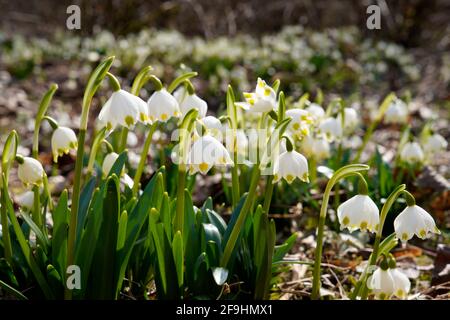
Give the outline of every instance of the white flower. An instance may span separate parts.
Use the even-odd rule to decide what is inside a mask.
[[[107,176],[111,170],[114,164],[118,158],[119,156],[117,153],[113,152],[111,152],[105,156],[102,167],[102,171],[105,176]]]
[[[159,121],[164,122],[168,121],[172,117],[179,117],[181,113],[178,102],[165,88],[154,92],[149,99],[147,103],[148,107],[148,112],[150,121]]]
[[[204,118],[206,115],[208,107],[207,103],[202,99],[195,94],[191,94],[193,95],[187,94],[186,96],[183,100],[180,105],[180,109],[182,113],[183,117],[184,116],[192,109],[197,109],[198,111],[198,118]]]
[[[206,128],[208,131],[208,133],[220,141],[222,140],[222,132],[223,128],[222,124],[219,119],[213,116],[206,116],[200,120]]]
[[[187,94],[187,90],[186,90],[185,86],[180,86],[174,91],[173,96],[177,101],[180,106]]]
[[[413,205],[406,208],[398,215],[394,221],[394,227],[396,234],[397,238],[398,238],[405,242],[412,238],[414,234],[418,237],[422,239],[426,239],[430,233],[435,233],[440,234],[440,232],[436,226],[435,222],[430,214],[420,207],[416,205]]]
[[[232,165],[233,163],[229,154],[225,147],[220,143],[217,139],[210,135],[204,135],[194,142],[188,154],[188,160],[189,169],[191,174],[198,172],[205,174],[214,166],[219,166]]]
[[[313,122],[313,119],[307,111],[300,109],[291,109],[286,111],[286,117],[290,117],[292,119],[287,128],[296,135],[300,137],[308,136],[310,132],[310,127]]]
[[[395,290],[394,280],[391,273],[390,274],[389,269],[385,270],[379,267],[378,267],[376,271],[368,278],[367,283],[367,287],[372,290],[376,297],[382,300],[388,299],[394,294]]]
[[[69,153],[69,151],[77,148],[77,142],[78,144],[77,138],[75,132],[71,129],[67,127],[59,127],[55,129],[52,135],[51,142],[53,157],[54,162],[57,162],[58,157],[63,155]]]
[[[401,152],[400,157],[403,161],[410,163],[422,162],[424,159],[424,154],[420,146],[417,142],[407,142],[403,147]]]
[[[315,157],[318,160],[324,159],[329,157],[330,153],[330,145],[328,141],[328,140],[323,137],[317,137],[307,136],[302,140],[301,144],[302,148],[307,156],[311,157]]]
[[[324,134],[328,141],[334,141],[334,140],[342,137],[342,129],[341,122],[336,119],[337,118],[329,117],[322,121],[319,126],[320,131]]]
[[[281,154],[275,161],[274,166],[274,176],[273,183],[277,182],[283,178],[290,184],[297,178],[305,182],[309,182],[308,171],[308,163],[306,158],[301,154],[294,150],[292,151],[286,151]]]
[[[360,136],[354,135],[352,137],[348,139],[344,139],[343,144],[345,148],[353,149],[357,149],[358,148],[362,145],[363,141]]]
[[[377,225],[379,224],[379,209],[370,197],[366,195],[358,194],[339,205],[337,212],[338,218],[341,225],[341,229],[347,228],[348,230],[352,232],[358,229],[363,230],[368,230],[371,232],[376,232]]]
[[[406,123],[408,116],[408,110],[407,106],[405,102],[399,99],[395,99],[389,106],[385,114],[385,122],[388,123],[395,123],[399,124]]]
[[[444,137],[438,134],[434,134],[427,138],[423,144],[424,150],[428,153],[436,153],[446,149],[448,144]]]
[[[396,268],[390,268],[389,271],[393,279],[394,285],[394,295],[402,299],[406,298],[407,294],[409,293],[411,284],[407,276]]]
[[[308,107],[304,109],[312,116],[312,117],[316,123],[317,122],[320,121],[325,115],[325,110],[319,105],[315,103],[310,103]]]
[[[249,142],[248,138],[246,134],[243,129],[238,129],[234,132],[233,130],[228,128],[225,133],[225,145],[227,149],[230,153],[234,153],[235,148],[239,155],[245,155],[247,152],[249,144]],[[236,134],[236,146],[234,143],[235,139],[234,138]]]
[[[145,120],[147,116],[147,108],[145,103],[142,99],[123,90],[118,90],[112,94],[101,110],[98,117],[100,123],[108,128],[108,130],[114,130],[119,125],[129,128],[136,124],[137,121]]]
[[[23,193],[16,197],[16,203],[25,210],[30,210],[33,208],[34,202],[34,192],[32,191],[27,191]]]
[[[33,158],[29,157],[24,157],[22,165],[19,162],[18,171],[18,176],[21,181],[26,185],[30,184],[39,185],[42,183],[44,175],[44,170],[41,163],[37,160]]]
[[[276,94],[274,90],[262,79],[258,78],[256,87],[255,92],[249,93],[248,92],[244,93],[245,102],[237,102],[236,105],[246,110],[254,112],[269,112],[277,108]]]
[[[351,108],[344,108],[344,129],[347,130],[351,131],[352,130],[357,126],[359,122],[359,118],[357,113],[355,109]],[[337,121],[342,124],[342,120],[341,113],[339,113],[337,117]]]

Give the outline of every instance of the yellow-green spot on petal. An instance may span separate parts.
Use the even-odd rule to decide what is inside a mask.
[[[368,223],[366,221],[362,221],[360,225],[360,229],[363,230],[367,229]]]
[[[286,179],[288,183],[292,183],[292,182],[295,178],[293,175],[289,174],[286,176]]]
[[[274,174],[274,179],[273,180],[274,182],[278,181],[279,177],[278,174]]]
[[[111,122],[107,122],[106,127],[108,131],[112,130],[113,127]]]
[[[346,215],[343,219],[342,223],[345,227],[346,226],[348,225],[350,221],[348,217]]]
[[[380,293],[379,295],[379,299],[381,300],[385,300],[387,297],[388,296],[384,293]]]
[[[162,113],[164,114],[161,114],[161,119],[164,121],[168,119],[168,115],[166,113]]]
[[[407,239],[408,241],[408,234],[407,233],[403,233],[402,236],[402,240],[406,241]]]
[[[420,237],[425,238],[426,236],[426,231],[423,229],[422,228],[419,232]]]
[[[264,95],[267,96],[269,96],[271,92],[269,88],[266,88],[264,91]]]
[[[307,182],[309,182],[309,177],[308,173],[304,173],[302,176],[302,181]]]
[[[398,289],[400,290],[397,290],[396,295],[399,297],[403,297],[404,295],[404,291],[402,289]]]
[[[204,162],[203,162],[201,163],[200,163],[199,167],[200,171],[205,172],[206,172],[208,168],[208,164]]]
[[[129,115],[125,117],[125,123],[129,126],[130,126],[134,125],[135,121],[135,119],[131,116]]]
[[[296,131],[300,129],[300,124],[298,123],[294,123],[293,125],[293,129],[296,130]]]

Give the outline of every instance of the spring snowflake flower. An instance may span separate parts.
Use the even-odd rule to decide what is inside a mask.
[[[320,120],[324,118],[325,114],[325,110],[319,105],[315,103],[310,103],[305,109],[311,116],[314,120],[315,122],[319,122]]]
[[[385,113],[384,118],[386,123],[401,124],[405,123],[407,122],[408,114],[408,110],[407,106],[405,102],[399,99],[395,99],[389,106]]]
[[[323,137],[319,137],[307,136],[302,140],[301,144],[302,148],[307,156],[311,157],[315,157],[318,160],[327,159],[330,155],[330,145],[328,141],[328,140]]]
[[[28,211],[32,209],[34,204],[34,192],[32,191],[27,191],[23,193],[16,197],[16,202],[23,210],[27,210]]]
[[[246,110],[253,112],[269,112],[277,108],[276,94],[272,87],[266,84],[265,80],[258,78],[256,87],[254,92],[250,93],[244,93],[245,102],[237,102],[236,105]]]
[[[423,145],[425,152],[430,153],[436,153],[445,150],[447,147],[448,143],[443,136],[440,135],[435,133],[427,138],[424,142]]]
[[[137,121],[144,120],[148,116],[146,103],[142,99],[123,90],[118,90],[113,93],[101,110],[98,117],[101,124],[107,127],[108,130],[114,130],[119,125],[129,128],[135,125]]]
[[[291,109],[286,111],[286,117],[290,117],[292,119],[287,128],[297,136],[300,137],[308,136],[310,132],[310,127],[313,122],[313,119],[307,111],[300,109]]]
[[[238,128],[235,132],[231,129],[227,128],[225,131],[225,145],[227,149],[230,153],[235,153],[235,149],[239,155],[245,155],[247,152],[249,145],[249,140],[244,130]],[[234,141],[237,141],[235,146]],[[235,134],[236,136],[236,140],[234,138]]]
[[[359,118],[356,110],[352,108],[344,108],[344,130],[352,131],[358,124],[359,122]],[[341,123],[342,125],[342,117],[340,112],[337,117],[337,121]]]
[[[402,242],[405,242],[412,238],[414,234],[421,239],[425,239],[432,233],[440,234],[440,232],[436,225],[434,220],[430,214],[420,207],[416,205],[411,205],[406,208],[398,215],[394,221],[394,227],[396,234],[397,238],[401,239]]]
[[[212,136],[207,134],[201,137],[194,142],[188,154],[188,160],[189,170],[191,174],[198,172],[205,174],[214,166],[220,166],[233,165],[233,162],[226,148],[222,144],[222,143]]]
[[[107,176],[111,170],[114,164],[118,158],[119,156],[117,153],[113,152],[111,152],[105,156],[102,167],[102,171],[105,176]]]
[[[342,137],[343,132],[341,122],[336,119],[337,118],[329,117],[322,121],[319,126],[320,131],[324,134],[328,141],[333,141]]]
[[[425,156],[420,145],[416,142],[407,142],[403,147],[400,154],[400,158],[404,161],[410,163],[414,163],[421,162],[424,160]]]
[[[147,103],[148,107],[148,117],[151,122],[157,121],[166,122],[172,117],[179,117],[181,114],[178,101],[165,89],[163,87],[162,89],[154,92],[149,99]]]
[[[375,272],[368,278],[367,285],[370,290],[374,293],[377,298],[383,300],[388,299],[395,293],[395,289],[394,280],[392,275],[389,269],[384,269],[379,266]]]
[[[186,97],[183,100],[180,105],[180,109],[183,116],[184,116],[192,109],[197,109],[198,111],[198,118],[204,118],[206,115],[208,108],[208,106],[206,102],[195,94],[196,93],[191,94],[187,93]]]
[[[220,141],[222,140],[222,134],[223,128],[222,124],[219,119],[213,116],[207,116],[201,119],[200,118],[201,123],[205,126],[208,131],[208,133]]]
[[[61,156],[70,152],[70,150],[76,150],[78,142],[75,132],[71,129],[67,127],[62,127],[60,126],[54,130],[52,135],[51,142],[53,157],[54,162],[57,162],[59,156]]]
[[[307,160],[303,155],[299,153],[294,150],[284,152],[275,160],[274,167],[274,176],[273,183],[277,182],[283,178],[290,184],[297,178],[305,182],[309,182],[308,171],[308,164]]]
[[[29,157],[23,157],[23,163],[19,163],[18,170],[18,176],[21,181],[26,185],[32,184],[35,185],[39,185],[42,183],[44,175],[44,170],[41,163],[37,160],[33,158]]]
[[[411,284],[407,276],[397,268],[390,268],[389,271],[392,277],[394,284],[394,295],[402,299],[406,298],[407,294],[409,293]]]
[[[360,194],[354,196],[338,206],[337,212],[338,218],[341,225],[341,229],[347,228],[351,232],[352,232],[358,229],[363,230],[367,230],[371,232],[376,232],[376,229],[379,223],[379,209],[370,197],[366,195]]]
[[[186,86],[180,86],[173,92],[173,96],[177,101],[180,106],[181,104],[186,96],[187,96],[187,91],[185,87]]]

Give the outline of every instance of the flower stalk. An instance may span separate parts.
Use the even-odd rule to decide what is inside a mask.
[[[343,167],[336,171],[327,184],[324,194],[322,203],[320,213],[317,231],[317,240],[316,247],[314,268],[313,273],[313,286],[312,290],[311,299],[315,300],[320,297],[320,287],[321,267],[321,263],[323,244],[323,239],[324,229],[328,205],[330,194],[335,184],[339,182],[340,180],[357,173],[363,172],[368,170],[370,168],[366,165],[362,164],[354,164]]]

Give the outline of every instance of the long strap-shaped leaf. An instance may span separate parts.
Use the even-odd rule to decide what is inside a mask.
[[[42,291],[47,299],[54,299],[54,295],[38,265],[33,257],[33,253],[23,233],[20,225],[16,217],[11,200],[8,193],[7,188],[6,180],[4,174],[2,175],[3,187],[2,191],[3,203],[7,209],[9,218],[13,226],[14,231],[25,258]]]

